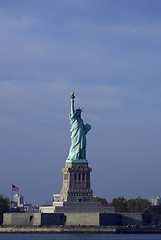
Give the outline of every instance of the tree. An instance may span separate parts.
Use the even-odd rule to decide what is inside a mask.
[[[137,199],[129,199],[127,202],[127,204],[128,212],[133,213],[143,213],[149,208],[150,204],[150,202],[146,199],[139,199],[135,198]]]
[[[115,207],[115,211],[118,212],[128,212],[127,204],[127,200],[123,197],[117,197],[119,198],[114,198],[112,201],[112,206]]]
[[[141,199],[135,198],[137,199],[131,199],[127,200],[122,196],[117,197],[119,198],[114,198],[112,201],[112,203],[108,203],[106,199],[97,197],[94,198],[94,201],[102,203],[101,204],[101,206],[112,206],[114,207],[116,212],[119,213],[145,213],[146,210],[150,208],[150,202],[146,199]],[[153,211],[154,213],[154,208]]]
[[[112,200],[112,206],[115,207],[115,211],[117,212],[138,213],[143,213],[149,208],[150,204],[150,202],[148,200],[144,199],[131,199],[127,200],[123,197],[119,197]]]
[[[0,226],[3,222],[3,213],[9,212],[9,207],[10,203],[9,198],[5,196],[2,194],[0,194]]]
[[[101,206],[108,206],[108,204],[107,200],[103,198],[95,197],[94,200],[96,202],[100,202]]]

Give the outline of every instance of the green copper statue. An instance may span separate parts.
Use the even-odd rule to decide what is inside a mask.
[[[91,129],[91,126],[88,124],[84,124],[82,119],[81,118],[81,109],[74,109],[74,99],[75,97],[73,92],[71,95],[71,111],[70,115],[71,133],[71,145],[68,157],[66,162],[87,162],[86,157],[86,136],[87,132]]]

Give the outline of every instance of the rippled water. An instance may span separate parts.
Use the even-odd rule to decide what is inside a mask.
[[[6,234],[0,234],[0,240],[43,240],[161,240],[161,235],[157,234],[54,234],[56,233],[50,234],[43,234],[45,233],[39,234],[17,234],[11,233],[13,234],[8,234],[4,233]]]

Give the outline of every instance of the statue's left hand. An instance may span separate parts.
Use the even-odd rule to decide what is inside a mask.
[[[91,130],[91,125],[90,124],[86,124],[85,127],[85,133],[86,133]]]

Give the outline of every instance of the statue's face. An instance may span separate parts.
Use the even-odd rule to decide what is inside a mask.
[[[76,111],[77,116],[81,118],[81,111]]]

